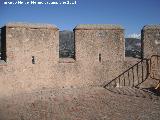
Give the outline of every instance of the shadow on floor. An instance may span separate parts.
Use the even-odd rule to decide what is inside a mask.
[[[151,93],[157,96],[160,96],[160,89],[156,89],[153,87],[149,87],[151,88],[144,88],[142,89],[143,91]]]

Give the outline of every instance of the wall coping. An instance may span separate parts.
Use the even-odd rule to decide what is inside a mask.
[[[4,26],[11,28],[16,28],[14,27],[19,28],[27,28],[40,29],[50,29],[59,30],[57,27],[57,26],[50,24],[40,24],[26,23],[20,22],[16,22],[14,23],[8,23]]]
[[[74,29],[75,30],[80,30],[78,29],[85,30],[123,30],[122,26],[113,24],[79,24],[81,25],[77,25]]]
[[[160,24],[156,24],[158,25],[145,25],[143,28],[143,30],[154,29],[160,29]]]

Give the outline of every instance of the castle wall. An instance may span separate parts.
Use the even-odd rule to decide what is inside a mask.
[[[124,59],[124,35],[123,30],[120,26],[112,25],[80,25],[75,28],[75,46],[76,60],[80,65],[82,69],[80,70],[82,71],[84,75],[82,75],[84,80],[92,82],[92,84],[101,85],[104,81],[113,79],[116,75],[118,75],[122,66]]]
[[[143,49],[143,52],[144,58],[149,58],[153,55],[159,55],[160,57],[160,25],[147,25],[143,27],[142,32]],[[160,62],[159,58],[155,57],[154,57],[151,59],[152,63],[150,66],[151,69],[150,74],[152,77],[153,78],[159,79],[160,77]]]
[[[81,89],[71,89],[71,91],[67,89],[60,89],[62,88],[73,87],[96,86],[101,85],[105,82],[108,82],[124,71],[129,67],[136,63],[139,59],[128,58],[124,59],[124,31],[120,26],[104,25],[79,25],[74,29],[75,35],[75,59],[69,58],[59,58],[59,31],[55,26],[47,25],[19,24],[8,24],[2,28],[2,60],[0,60],[0,103],[1,109],[0,118],[5,119],[44,118],[44,119],[49,117],[47,116],[53,113],[57,115],[56,109],[60,110],[65,107],[62,103],[66,101],[71,108],[70,111],[73,112],[78,109],[73,109],[73,104],[69,103],[72,101],[71,96],[77,105],[77,92]],[[159,39],[159,30],[153,30],[144,29],[143,33],[144,51],[146,56],[159,53],[159,44],[157,44]],[[88,98],[88,91],[83,90],[81,98]],[[94,97],[91,94],[91,99]],[[83,92],[87,94],[85,96]],[[95,95],[97,95],[96,91]]]
[[[143,54],[144,58],[149,58],[150,56],[155,54],[156,56],[157,54],[160,55],[160,25],[146,25],[148,26],[144,26],[142,30],[142,34],[143,48]]]
[[[34,89],[51,88],[81,87],[88,86],[95,86],[100,85],[111,80],[121,73],[126,68],[125,66],[129,67],[124,60],[124,30],[120,26],[110,25],[81,25],[77,26],[74,30],[75,34],[75,59],[69,58],[59,58],[59,31],[55,26],[47,25],[21,24],[7,24],[3,29],[6,36],[3,37],[4,42],[6,47],[4,50],[6,54],[5,62],[1,60],[0,67],[0,91],[2,91],[1,96],[4,95],[15,94],[21,92],[28,91],[33,91]]]

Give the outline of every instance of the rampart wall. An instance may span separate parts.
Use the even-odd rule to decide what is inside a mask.
[[[60,88],[73,87],[96,86],[101,85],[105,82],[110,81],[130,66],[134,64],[137,60],[125,60],[124,39],[124,29],[117,25],[80,25],[76,26],[74,30],[75,38],[75,58],[59,58],[59,31],[57,27],[53,25],[24,24],[16,23],[10,23],[3,27],[1,36],[2,40],[2,59],[4,59],[0,61],[0,96],[6,96],[16,94],[22,92],[30,92],[36,89],[51,88]],[[149,33],[144,30],[143,35],[144,41]],[[147,50],[148,42],[147,45],[144,42],[144,52],[148,54]],[[158,50],[160,48],[155,48]]]

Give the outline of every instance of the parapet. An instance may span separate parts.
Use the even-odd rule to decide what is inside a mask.
[[[156,24],[158,25],[147,25],[143,27],[143,30],[152,29],[160,29],[160,24]]]
[[[20,22],[16,22],[14,23],[9,23],[5,25],[6,27],[13,28],[14,26],[14,28],[18,27],[23,28],[29,28],[38,29],[36,28],[43,29],[50,29],[59,30],[57,27],[57,26],[50,24],[38,24],[26,23]]]
[[[79,24],[81,25],[77,25],[74,29],[75,30],[80,30],[78,29],[87,30],[107,30],[105,29],[109,30],[107,29],[111,30],[114,29],[112,30],[116,29],[120,29],[123,30],[122,26],[118,25],[108,24]]]

